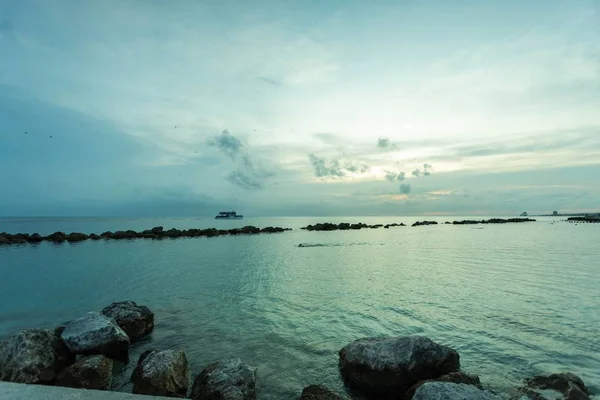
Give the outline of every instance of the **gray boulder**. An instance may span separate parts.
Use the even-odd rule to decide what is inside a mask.
[[[190,371],[187,359],[185,353],[181,351],[168,350],[162,351],[150,350],[145,352],[141,355],[136,368],[132,376],[133,386],[133,393],[138,394],[182,398],[186,397],[190,382]]]
[[[57,386],[62,386],[78,388],[101,390],[110,390],[112,379],[113,360],[102,355],[97,355],[85,357],[61,372],[58,376],[56,382]]]
[[[389,395],[400,397],[412,386],[420,381],[436,378],[443,375],[460,370],[459,354],[453,349],[436,343],[425,337],[419,336],[408,336],[404,337],[376,338],[367,338],[358,340],[344,347],[339,353],[339,367],[341,375],[346,385],[375,397]]]
[[[136,341],[150,334],[154,328],[154,313],[147,307],[143,305],[138,305],[132,301],[114,302],[102,310],[102,314],[114,319],[117,324],[129,337],[131,341]]]
[[[126,333],[111,319],[97,312],[89,312],[82,317],[67,324],[61,334],[61,338],[72,353],[86,355],[102,354],[111,358],[124,359],[128,359],[128,351],[130,340]]]
[[[240,359],[230,359],[219,361],[208,366],[195,378],[190,398],[197,400],[252,400],[256,399],[255,385],[256,383],[256,368],[243,363]]]
[[[34,384],[52,384],[56,378],[56,374],[73,362],[75,357],[61,342],[58,336],[47,329],[31,329],[18,332],[0,344],[0,381]]]
[[[480,389],[482,388],[480,380],[477,375],[470,375],[463,372],[452,372],[452,373],[444,375],[434,379],[430,380],[422,381],[414,385],[408,389],[404,396],[404,400],[409,400],[413,398],[414,394],[419,387],[424,384],[428,382],[449,382],[453,383],[462,384],[472,385]]]
[[[413,400],[499,400],[501,398],[489,392],[481,390],[474,386],[465,384],[459,384],[448,382],[427,382],[419,387],[416,391],[413,397]]]
[[[343,398],[332,392],[328,389],[323,386],[319,385],[312,385],[305,388],[304,389],[299,400],[343,400]]]

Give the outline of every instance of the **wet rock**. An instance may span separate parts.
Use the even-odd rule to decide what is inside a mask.
[[[190,371],[187,359],[185,353],[181,351],[168,350],[162,351],[151,350],[145,352],[141,355],[136,368],[132,376],[133,385],[133,393],[159,396],[183,398],[186,396],[189,387],[190,379]]]
[[[102,238],[98,235],[93,233],[89,235],[89,238],[92,240],[99,240]]]
[[[164,228],[161,226],[157,226],[159,227],[153,227],[151,230],[151,232],[157,235],[160,235],[163,231]]]
[[[256,383],[256,368],[243,363],[240,359],[231,359],[229,360],[222,360],[212,364],[207,367],[195,378],[190,397],[191,399],[200,400],[252,400],[256,399],[255,385]]]
[[[312,385],[305,388],[300,396],[299,400],[343,400],[343,398],[332,392],[328,389],[320,385]]]
[[[0,245],[2,245],[11,244],[12,242],[6,234],[0,234]]]
[[[111,319],[100,313],[94,312],[89,312],[86,315],[67,324],[61,335],[63,341],[72,353],[85,355],[96,354],[102,354],[112,358],[123,359],[127,359],[130,340],[126,333]]]
[[[88,240],[89,236],[83,233],[81,233],[73,232],[66,236],[66,240],[70,242],[76,242]]]
[[[418,221],[412,224],[413,227],[419,226],[436,225],[439,223],[435,221]]]
[[[59,386],[78,388],[101,390],[110,390],[112,379],[113,360],[102,355],[95,355],[86,357],[80,360],[63,371],[58,375],[56,383]]]
[[[465,384],[460,384],[448,382],[427,382],[419,387],[412,398],[414,400],[500,400],[499,397],[489,392],[481,390],[474,386]]]
[[[479,377],[476,375],[470,375],[463,372],[453,372],[448,374],[447,374],[431,380],[427,380],[419,382],[408,389],[404,396],[404,400],[409,400],[413,398],[414,394],[419,387],[424,384],[428,382],[449,382],[453,383],[462,384],[472,385],[476,387],[481,389],[481,383]]]
[[[341,375],[346,385],[372,396],[393,395],[400,397],[412,386],[420,381],[436,378],[460,370],[459,354],[453,349],[436,343],[425,337],[419,336],[407,336],[405,337],[375,338],[367,338],[358,340],[344,347],[339,353],[339,367]]]
[[[43,241],[43,237],[39,234],[37,233],[33,233],[33,234],[29,236],[28,241],[31,243],[39,243]]]
[[[150,334],[154,328],[154,313],[147,307],[143,305],[138,305],[132,301],[114,302],[102,310],[102,314],[110,318],[114,319],[117,324],[129,337],[131,341],[136,341]]]
[[[110,231],[104,231],[100,236],[101,238],[106,239],[112,239],[114,234]]]
[[[170,238],[177,238],[181,236],[181,232],[179,230],[172,228],[174,229],[172,229],[162,232],[162,236]]]
[[[581,378],[574,374],[570,373],[559,373],[557,374],[553,374],[546,376],[535,376],[525,380],[526,385],[531,388],[546,389],[550,389],[558,391],[564,394],[567,390],[573,386],[579,387],[585,393],[589,394],[589,390],[584,383]]]
[[[46,240],[58,243],[64,242],[66,239],[66,234],[63,232],[55,232],[50,235],[46,237]]]
[[[60,340],[54,333],[47,329],[37,329],[22,330],[0,344],[0,381],[35,384],[52,384],[58,372],[74,361],[74,357],[62,344]]]
[[[570,373],[561,373],[545,376],[536,376],[525,380],[525,387],[521,388],[516,396],[514,396],[510,399],[517,399],[544,400],[561,398],[567,400],[586,400],[590,399],[590,392],[582,380],[577,375]]]
[[[278,233],[283,232],[286,230],[280,227],[266,227],[260,230],[261,233]]]

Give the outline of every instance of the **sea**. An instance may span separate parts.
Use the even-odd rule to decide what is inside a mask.
[[[239,358],[257,368],[257,399],[296,399],[306,385],[322,384],[343,395],[344,389],[338,373],[338,351],[348,343],[363,337],[423,335],[459,351],[463,371],[479,375],[485,388],[505,394],[521,386],[523,379],[534,375],[568,371],[579,375],[597,395],[600,391],[600,224],[573,224],[556,217],[541,217],[535,223],[455,226],[442,224],[456,219],[485,219],[490,217],[437,217],[259,218],[219,221],[209,218],[0,218],[0,231],[48,234],[55,231],[101,233],[107,230],[143,230],[158,226],[182,229],[280,226],[294,230],[278,234],[154,240],[89,241],[76,243],[0,246],[0,339],[26,328],[58,326],[91,310],[99,310],[114,301],[133,300],[155,311],[156,327],[151,337],[132,346],[130,363],[115,366],[114,390],[131,391],[130,375],[140,353],[149,348],[185,350],[194,377],[208,364],[223,358]],[[406,223],[406,227],[324,232],[305,231],[298,228],[319,222]],[[409,227],[416,220],[437,220],[441,225]]]

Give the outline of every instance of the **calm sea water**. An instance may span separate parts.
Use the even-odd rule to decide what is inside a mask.
[[[402,227],[374,230],[323,232],[295,231],[271,235],[166,240],[109,241],[0,247],[0,338],[23,328],[58,325],[91,310],[97,310],[114,301],[131,299],[149,306],[156,314],[156,329],[151,339],[132,347],[132,363],[122,366],[114,385],[122,390],[132,390],[127,378],[139,354],[147,348],[185,349],[195,375],[216,359],[236,356],[258,367],[258,399],[295,399],[308,384],[321,383],[343,393],[337,370],[337,351],[350,341],[367,336],[421,334],[457,349],[465,371],[479,374],[484,385],[501,392],[517,386],[523,378],[540,373],[571,371],[581,376],[596,393],[600,391],[600,261],[598,250],[600,225],[571,224],[544,217],[535,223],[502,225]],[[0,219],[0,231],[48,234],[57,230],[101,233],[106,230],[129,229],[140,230],[162,225],[167,228],[266,226],[298,227],[317,222],[413,223],[417,218],[282,218],[217,221],[210,219]],[[315,247],[296,247],[301,243],[320,245]],[[433,219],[443,222],[452,219],[439,217]]]

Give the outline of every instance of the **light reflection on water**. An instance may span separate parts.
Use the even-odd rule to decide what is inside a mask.
[[[195,374],[215,359],[236,356],[258,367],[259,399],[296,398],[305,385],[321,382],[339,391],[343,390],[337,371],[337,351],[351,340],[367,336],[421,334],[459,350],[464,370],[479,374],[484,384],[499,391],[515,387],[522,378],[538,373],[571,371],[582,376],[595,392],[600,391],[600,265],[595,248],[600,237],[600,225],[576,225],[543,221],[526,225],[459,226],[398,227],[387,229],[335,232],[309,232],[297,230],[283,234],[151,241],[105,241],[58,245],[44,244],[0,248],[0,338],[26,326],[55,325],[115,301],[129,299],[144,303],[156,312],[157,326],[151,339],[133,348],[133,360],[146,348],[184,348]],[[295,227],[321,221],[362,221],[367,223],[414,222],[410,218],[313,219],[292,218],[237,221],[190,220],[128,220],[94,220],[12,221],[0,220],[0,230],[49,233],[54,230],[96,232],[119,229],[146,229],[159,224],[179,228],[245,225]],[[132,361],[115,383],[125,391]],[[324,245],[312,247],[296,247],[301,243]]]

